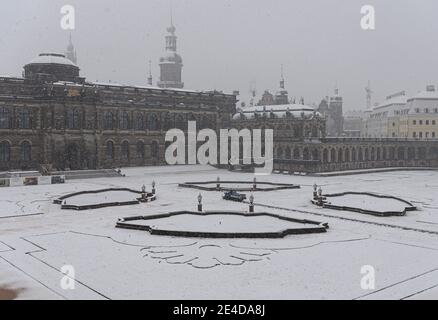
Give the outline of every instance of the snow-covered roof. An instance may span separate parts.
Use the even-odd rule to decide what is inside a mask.
[[[397,96],[387,99],[373,109],[378,109],[390,106],[397,105],[405,105],[407,101],[407,97],[404,95],[401,95]]]
[[[236,113],[233,117],[235,120],[244,118],[248,119],[252,119],[256,117],[256,115],[262,115],[264,114],[268,116],[272,113],[277,117],[280,118],[286,117],[288,114],[294,116],[294,117],[309,116],[316,114],[316,115],[321,116],[315,107],[299,104],[289,104],[285,105],[273,105],[261,106],[263,105],[242,108],[239,113]]]
[[[43,53],[29,62],[28,64],[57,64],[75,66],[76,68],[76,65],[71,61],[61,54],[55,54],[49,53],[47,54]]]
[[[421,91],[417,93],[410,97],[409,98],[408,100],[421,99],[438,99],[438,91]]]

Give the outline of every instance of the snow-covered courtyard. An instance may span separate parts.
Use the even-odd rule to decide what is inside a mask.
[[[197,211],[199,190],[178,187],[179,183],[190,181],[215,181],[218,176],[223,180],[253,181],[254,174],[231,172],[204,166],[127,168],[122,170],[126,177],[72,180],[64,184],[0,188],[0,290],[17,290],[20,299],[385,299],[438,299],[438,171],[396,171],[334,177],[293,176],[276,174],[257,177],[258,181],[299,184],[302,188],[296,189],[254,193],[255,211],[327,223],[331,226],[326,233],[292,235],[277,239],[238,239],[186,238],[152,235],[147,232],[114,228],[119,218],[154,215],[184,210]],[[371,192],[399,197],[419,208],[400,217],[379,217],[316,207],[311,202],[314,183],[321,185],[325,193],[356,192]],[[109,188],[131,188],[140,191],[143,184],[150,192],[152,181],[157,182],[157,201],[137,205],[78,211],[63,210],[52,201],[71,192]],[[263,232],[284,227],[288,222],[258,217],[248,221],[241,217],[183,215],[154,221],[154,225],[185,230],[214,231],[230,230],[240,232],[257,229]],[[248,204],[223,200],[221,192],[201,192],[204,210],[248,211]],[[375,271],[375,289],[363,288],[363,266],[371,266]],[[74,268],[75,289],[62,287],[65,276],[60,270],[66,265]],[[364,205],[385,210],[399,204],[381,199]],[[132,194],[102,195],[104,203],[119,197],[131,199]],[[81,203],[95,202],[97,196],[78,198]]]

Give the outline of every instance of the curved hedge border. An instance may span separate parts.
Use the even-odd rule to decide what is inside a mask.
[[[296,219],[269,213],[254,213],[223,211],[208,211],[204,212],[184,211],[171,212],[171,213],[148,216],[142,216],[123,218],[118,221],[115,228],[120,228],[133,230],[146,231],[152,235],[173,236],[178,237],[201,238],[279,238],[283,238],[289,235],[321,233],[327,232],[329,227],[327,223],[322,223],[315,221],[303,219]],[[167,218],[174,216],[182,215],[187,214],[196,216],[215,215],[237,215],[249,218],[257,216],[266,216],[277,219],[298,223],[316,225],[312,228],[297,228],[281,230],[277,232],[249,232],[245,233],[223,232],[203,232],[187,231],[169,230],[157,229],[151,226],[134,224],[129,222],[140,220],[149,220]]]
[[[322,207],[325,208],[343,211],[348,211],[377,216],[383,217],[394,216],[405,216],[407,211],[414,211],[418,208],[410,202],[400,198],[394,196],[382,195],[372,193],[364,192],[342,192],[344,193],[327,194],[322,196],[326,198],[335,197],[339,197],[347,195],[364,195],[377,198],[390,199],[399,201],[406,204],[408,206],[402,211],[375,211],[352,207],[335,205],[325,202],[324,201]],[[312,200],[312,204],[313,203],[317,205],[317,200]]]
[[[205,191],[243,191],[241,192],[260,191],[265,192],[282,190],[291,189],[298,189],[301,187],[298,185],[282,183],[262,182],[256,182],[256,186],[263,185],[274,186],[270,188],[259,188],[253,189],[252,186],[255,183],[252,181],[207,181],[203,182],[188,182],[177,185],[180,187],[189,188]],[[221,187],[219,188],[202,186],[208,184],[218,184],[216,183],[223,184],[248,184],[252,187],[244,188],[239,188]]]
[[[131,201],[102,203],[85,205],[72,205],[62,204],[64,200],[77,196],[87,194],[95,194],[108,192],[115,191],[124,191],[133,193],[141,195],[143,192],[127,188],[109,188],[105,189],[86,191],[82,191],[65,195],[54,200],[53,203],[61,205],[61,209],[74,210],[86,210],[117,206],[134,205],[139,204],[143,202],[148,202],[156,200],[156,195],[147,191],[146,195],[146,199],[144,201],[141,197]]]

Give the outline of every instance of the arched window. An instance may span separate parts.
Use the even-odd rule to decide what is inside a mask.
[[[150,114],[148,117],[148,129],[152,131],[156,131],[159,130],[159,123],[158,118],[156,114]]]
[[[277,159],[283,159],[283,150],[280,146],[277,150]]]
[[[320,160],[320,154],[318,149],[313,149],[312,152],[312,160]]]
[[[104,114],[104,130],[114,130],[114,117],[112,112],[109,111]]]
[[[338,162],[343,162],[343,150],[340,148],[338,151]]]
[[[138,141],[137,144],[136,152],[137,154],[137,158],[144,159],[145,157],[145,146],[143,141]]]
[[[10,127],[10,113],[8,108],[3,107],[1,108],[0,109],[0,129],[9,129]]]
[[[347,147],[347,149],[345,149],[344,157],[344,161],[346,162],[350,162],[351,158],[350,160],[350,151]]]
[[[310,160],[310,154],[308,149],[306,148],[304,148],[303,153],[303,160]]]
[[[293,155],[293,159],[300,159],[300,150],[298,148],[294,148]]]
[[[324,163],[328,163],[329,161],[329,153],[327,149],[324,149],[323,152],[323,161]]]
[[[27,141],[25,141],[21,143],[21,154],[20,152],[21,158],[20,156],[21,161],[30,161],[31,159],[31,146],[29,142]]]
[[[332,163],[336,162],[336,151],[333,147],[333,149],[331,149],[330,154],[330,162]]]
[[[18,110],[18,112],[17,125],[18,129],[30,129],[31,127],[31,113],[29,109],[25,108],[22,108]]]
[[[10,160],[10,146],[9,142],[5,141],[0,143],[0,161],[2,162],[6,162]]]
[[[291,159],[291,149],[288,145],[288,147],[286,147],[285,152],[285,158],[287,159]]]
[[[124,111],[125,112],[122,112],[120,120],[120,129],[123,130],[129,130],[130,126],[130,121],[128,112]]]
[[[184,131],[185,130],[186,130],[187,123],[185,122],[184,115],[180,114],[176,116],[176,120],[175,125],[176,128]]]
[[[135,123],[135,130],[140,131],[144,130],[145,128],[145,124],[144,117],[142,113],[138,113],[136,114]]]
[[[359,148],[359,156],[358,154],[359,161],[362,161],[360,162],[364,161],[363,151],[362,148]]]
[[[173,125],[172,117],[170,113],[167,113],[164,118],[164,130],[169,130],[174,128],[174,123]]]
[[[113,160],[114,158],[114,143],[112,141],[108,141],[106,144],[106,158],[109,160]]]
[[[125,140],[122,144],[121,149],[121,153],[122,159],[127,160],[129,159],[129,143],[126,141]]]
[[[153,141],[151,147],[151,157],[155,159],[157,159],[159,156],[159,145],[157,141]]]
[[[75,109],[69,109],[67,112],[67,129],[74,130],[80,129],[80,114],[79,110]]]

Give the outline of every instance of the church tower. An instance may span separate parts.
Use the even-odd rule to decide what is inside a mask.
[[[72,37],[70,32],[69,45],[67,46],[67,50],[65,55],[67,59],[68,59],[74,63],[76,66],[77,64],[77,55],[76,51],[72,42]]]
[[[177,36],[175,35],[176,29],[173,24],[173,20],[171,16],[171,26],[167,30],[168,33],[165,38],[166,45],[164,55],[160,59],[159,65],[160,67],[160,81],[156,84],[162,88],[183,88],[184,84],[182,81],[182,73],[183,61],[181,57],[177,52]]]
[[[281,65],[281,72],[280,87],[277,91],[275,97],[275,104],[278,105],[285,105],[289,103],[288,92],[285,88],[285,83],[283,69],[283,65]]]

